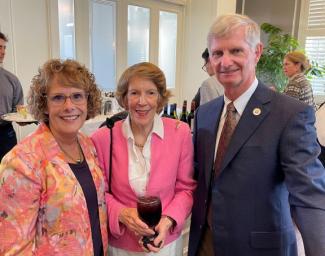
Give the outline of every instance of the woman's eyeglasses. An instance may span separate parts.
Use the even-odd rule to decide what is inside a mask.
[[[46,95],[47,98],[51,104],[58,106],[64,105],[67,99],[68,97],[74,105],[81,105],[86,103],[88,98],[89,94],[81,92],[76,92],[69,95],[59,94]]]

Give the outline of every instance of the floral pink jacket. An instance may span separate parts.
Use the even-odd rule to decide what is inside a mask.
[[[86,202],[82,189],[69,166],[63,154],[51,133],[45,124],[41,124],[36,131],[22,141],[10,152],[4,157],[0,171],[0,255],[79,255],[93,255],[93,248],[90,224]],[[79,140],[92,175],[97,191],[101,231],[105,255],[107,251],[107,224],[106,207],[104,195],[105,185],[102,173],[99,168],[93,144],[85,135],[79,134]]]

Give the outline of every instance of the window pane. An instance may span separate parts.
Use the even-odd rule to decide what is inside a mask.
[[[150,9],[131,5],[128,5],[128,50],[128,64],[129,66],[139,62],[149,61],[149,41],[150,19]]]
[[[315,37],[311,36],[307,36],[306,39],[305,46],[305,50],[307,55],[311,61],[316,61],[320,66],[325,65],[325,37],[323,36],[317,36]],[[323,78],[313,78],[311,82],[313,89],[314,96],[315,95],[325,96],[325,77],[321,77]]]
[[[103,90],[107,91],[111,91],[115,90],[116,82],[116,56],[115,39],[116,41],[115,32],[115,14],[116,10],[115,3],[110,1],[102,2],[104,1],[99,2],[93,1],[92,4],[92,28],[91,32],[92,36],[91,40],[92,54],[92,70],[95,75],[97,83]]]
[[[320,29],[320,28],[324,29],[325,27],[325,1],[323,0],[310,0],[309,5],[308,25],[308,29]]]
[[[59,26],[60,48],[60,58],[65,59],[69,58],[74,60],[75,56],[75,28],[74,23],[74,0],[58,0],[58,8]]]
[[[176,66],[176,57],[177,35],[177,14],[175,13],[160,11],[159,26],[159,65],[166,75],[167,85],[168,88],[175,88]]]

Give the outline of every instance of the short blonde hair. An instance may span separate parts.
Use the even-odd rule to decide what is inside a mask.
[[[168,101],[171,96],[171,92],[167,89],[166,84],[166,79],[164,74],[160,68],[153,64],[148,62],[143,62],[131,66],[123,72],[119,80],[116,91],[116,98],[118,102],[123,108],[127,109],[126,104],[127,100],[126,96],[127,94],[130,81],[134,78],[140,78],[148,80],[152,82],[156,85],[159,95],[157,113],[160,113],[164,106]]]
[[[48,61],[38,70],[38,74],[33,77],[27,101],[29,110],[36,120],[41,121],[48,122],[47,105],[47,100],[46,96],[53,81],[55,78],[62,86],[78,88],[83,90],[88,94],[87,109],[87,115],[86,119],[92,118],[100,113],[101,103],[101,93],[95,82],[95,77],[85,66],[73,60],[65,60],[53,59]]]
[[[301,72],[305,72],[306,70],[310,69],[311,66],[308,59],[304,53],[300,51],[294,51],[287,53],[284,58],[285,58],[292,62],[296,64],[300,64],[300,66]]]
[[[243,26],[245,27],[245,36],[246,42],[250,45],[251,49],[255,49],[255,48],[260,42],[260,29],[257,23],[245,15],[235,14],[224,14],[226,15],[221,15],[217,17],[211,26],[207,37],[208,48],[211,57],[211,49],[210,47],[212,39],[225,37],[231,33],[231,32],[240,27]]]

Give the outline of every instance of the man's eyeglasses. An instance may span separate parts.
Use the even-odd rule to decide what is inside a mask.
[[[58,106],[64,105],[68,97],[69,99],[70,97],[71,102],[76,105],[81,105],[86,103],[88,98],[89,94],[81,92],[76,92],[66,96],[68,95],[60,94],[46,95],[47,98],[51,104]]]
[[[202,71],[203,69],[206,73],[207,71],[207,66],[208,62],[207,62],[202,66]]]

